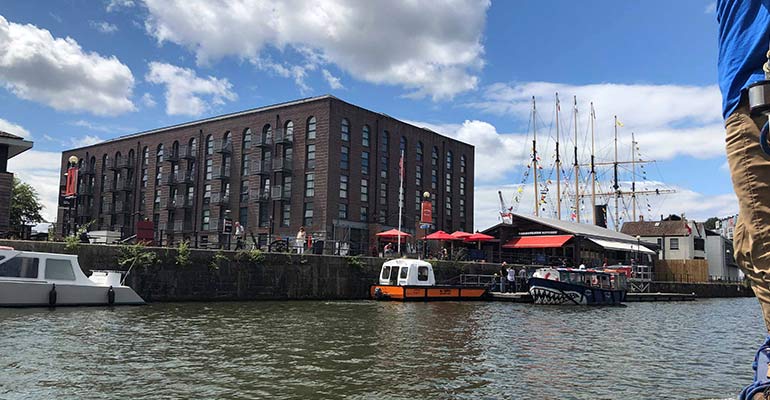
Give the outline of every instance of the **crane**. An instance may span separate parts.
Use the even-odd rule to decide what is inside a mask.
[[[507,207],[503,198],[502,192],[498,191],[499,198],[500,204],[500,215],[502,222],[508,224],[512,224],[512,218],[513,216],[512,211],[512,207]]]

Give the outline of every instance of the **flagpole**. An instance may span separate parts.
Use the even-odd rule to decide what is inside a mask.
[[[561,172],[561,166],[559,146],[560,133],[559,128],[559,119],[560,105],[558,95],[558,91],[556,94],[556,142],[555,146],[556,154],[556,158],[555,162],[556,164],[557,186],[557,219],[561,221]]]
[[[404,167],[404,153],[402,149],[399,164],[400,181],[399,194],[399,206],[398,229],[400,233],[402,229],[402,220],[403,198],[403,189]],[[400,256],[401,254],[401,236],[399,236],[397,247],[397,251]]]

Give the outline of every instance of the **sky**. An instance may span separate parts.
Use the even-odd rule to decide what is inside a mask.
[[[574,218],[573,147],[578,146],[581,221],[591,216],[589,163],[591,102],[595,110],[595,156],[600,163],[614,160],[614,131],[617,126],[620,160],[642,159],[652,162],[620,165],[620,190],[628,190],[635,178],[637,190],[662,190],[671,194],[638,194],[638,213],[650,219],[674,213],[699,220],[736,214],[737,204],[726,163],[720,94],[716,82],[717,26],[713,0],[618,2],[444,0],[440,1],[382,0],[67,0],[55,1],[0,2],[0,129],[34,141],[34,148],[9,161],[9,170],[36,188],[44,204],[43,217],[55,221],[61,151],[141,131],[306,97],[327,94],[475,145],[475,230],[482,230],[499,222],[499,190],[507,206],[522,214],[535,211],[531,150],[533,130],[537,131],[540,189],[548,192],[539,206],[541,215],[556,216],[555,127],[558,92],[563,184],[562,219]],[[600,167],[596,175],[599,194],[611,191],[612,168]],[[618,220],[631,220],[630,196],[621,197]],[[574,135],[574,95],[577,99],[577,142]],[[536,101],[535,124],[531,123],[533,95]],[[614,199],[602,194],[598,201],[613,204]]]

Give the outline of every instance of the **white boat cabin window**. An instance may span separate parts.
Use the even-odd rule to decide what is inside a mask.
[[[427,266],[419,266],[418,269],[418,281],[428,281],[429,276],[428,272],[429,270]]]
[[[38,278],[38,271],[39,261],[37,258],[27,257],[14,257],[0,265],[0,277],[27,278]]]
[[[384,266],[382,270],[381,280],[382,279],[389,279],[390,275],[391,267],[389,266]]]
[[[45,279],[60,280],[69,280],[73,281],[76,279],[70,260],[52,259],[46,259]]]
[[[400,279],[406,279],[408,275],[408,270],[410,269],[406,266],[402,266],[400,272]]]

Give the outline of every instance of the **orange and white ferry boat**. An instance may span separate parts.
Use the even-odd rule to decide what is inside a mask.
[[[464,300],[483,300],[489,297],[488,286],[448,285],[437,285],[435,279],[432,265],[426,261],[406,258],[388,260],[383,264],[379,277],[379,283],[370,287],[370,294],[373,299],[380,300],[415,301]]]

